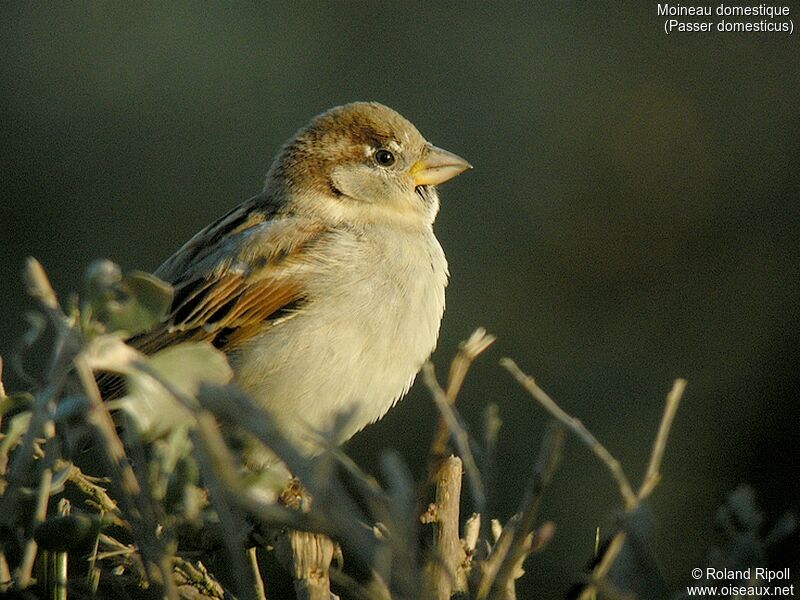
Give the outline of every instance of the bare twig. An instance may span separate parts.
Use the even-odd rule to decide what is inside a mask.
[[[181,592],[181,598],[194,598],[198,600],[223,599],[229,596],[218,582],[208,572],[201,562],[194,564],[179,557],[174,557],[173,563],[176,582]]]
[[[433,525],[433,546],[437,556],[427,562],[426,567],[425,597],[440,600],[449,600],[454,592],[465,592],[467,588],[466,576],[463,567],[466,557],[459,534],[459,523],[462,474],[462,461],[459,457],[451,456],[441,463],[436,477],[435,488],[435,499],[421,518],[422,523]]]
[[[536,525],[543,497],[560,461],[565,437],[565,430],[561,425],[552,423],[541,443],[533,474],[528,481],[519,512],[520,518],[513,524],[512,537],[505,556],[499,556],[500,563],[494,580],[491,584],[491,594],[500,599],[519,576],[522,563],[534,547],[533,533]],[[478,598],[482,597],[479,592]]]
[[[468,433],[460,423],[454,408],[448,400],[446,395],[436,379],[432,363],[426,362],[422,369],[423,381],[430,391],[454,441],[456,448],[463,461],[464,467],[475,503],[479,508],[479,513],[485,504],[485,492],[477,465],[472,452]]]
[[[255,589],[257,600],[267,600],[263,580],[260,571],[256,547],[253,547],[247,550],[255,583]]]
[[[80,336],[74,326],[75,321],[65,314],[59,303],[55,292],[42,265],[34,258],[28,256],[23,273],[28,293],[40,303],[51,322],[57,334],[53,346],[46,380],[51,381],[56,374],[69,368],[69,363],[77,352],[80,344]]]
[[[332,540],[325,535],[294,530],[289,530],[279,537],[277,550],[285,557],[290,558],[290,568],[294,581],[294,585],[298,600],[331,600],[337,598],[330,592],[330,565],[334,555],[335,546]]]
[[[478,328],[471,335],[468,340],[462,343],[456,356],[452,361],[449,373],[446,397],[449,404],[454,404],[471,365],[478,356],[493,344],[496,339],[493,335],[487,333],[484,328]],[[441,417],[431,448],[431,456],[441,458],[446,454],[446,448],[451,432],[444,417]]]
[[[203,469],[203,473],[210,491],[217,514],[226,533],[224,540],[234,580],[238,582],[238,592],[242,598],[254,600],[258,599],[257,585],[251,565],[245,554],[245,541],[247,529],[243,516],[231,506],[231,489],[218,477],[218,473],[237,470],[236,464],[227,460],[227,455],[213,449],[225,444],[216,422],[210,413],[204,411],[197,415],[197,429],[190,433],[194,448],[198,455],[198,462],[201,466],[208,465],[212,467]],[[226,464],[219,464],[221,460],[225,460]]]
[[[11,574],[9,566],[6,558],[4,553],[0,551],[0,593],[4,593],[11,586],[12,582]]]
[[[243,597],[263,597],[263,586],[259,586],[258,571],[251,552],[249,561],[243,561],[244,537],[245,529],[243,521],[235,509],[242,510],[273,524],[294,526],[279,537],[282,557],[289,562],[295,581],[295,588],[299,598],[310,600],[331,599],[329,569],[334,552],[334,543],[327,535],[317,532],[321,529],[331,530],[329,523],[323,528],[318,520],[315,532],[300,530],[312,528],[299,517],[306,514],[261,502],[255,495],[248,493],[238,474],[238,469],[212,414],[206,411],[195,411],[196,426],[191,435],[195,449],[199,454],[199,464],[206,467],[204,473],[211,490],[215,508],[227,533],[224,539]],[[182,402],[189,401],[177,390],[169,389]],[[161,384],[170,385],[160,380]]]
[[[604,581],[615,561],[622,549],[625,541],[626,535],[624,530],[620,530],[612,539],[606,549],[602,559],[593,569],[590,576],[591,584],[585,587],[578,600],[593,600],[596,596],[598,588],[598,583]]]
[[[492,345],[496,341],[496,337],[488,333],[483,327],[478,327],[470,336],[466,341],[461,343],[459,351],[451,363],[448,379],[448,387],[447,391],[449,401],[454,402],[463,384],[469,369],[476,358]]]
[[[52,414],[54,407],[54,401],[64,382],[64,377],[58,377],[56,381],[42,390],[36,395],[31,413],[30,420],[17,450],[8,467],[7,487],[0,499],[0,516],[15,514],[14,505],[18,500],[17,491],[33,468],[36,451],[37,440],[43,437],[48,437],[47,432],[52,429]]]
[[[83,351],[75,357],[73,363],[85,393],[91,404],[87,419],[94,427],[95,432],[104,450],[103,456],[112,472],[115,480],[120,482],[124,512],[129,516],[131,524],[139,544],[139,549],[145,562],[155,566],[159,571],[166,595],[171,600],[177,600],[178,592],[173,578],[171,565],[163,541],[156,536],[158,521],[153,510],[150,499],[145,497],[140,484],[127,458],[124,446],[118,435],[107,406],[103,401],[92,372],[89,360]]]
[[[98,536],[98,542],[113,549],[100,552],[98,551],[97,560],[104,560],[111,557],[118,556],[132,556],[136,554],[137,550],[136,546],[129,544],[125,544],[106,534],[100,533]]]
[[[440,502],[443,490],[453,485],[442,479],[443,474],[455,474],[452,457],[448,458],[451,437],[461,459],[458,466],[458,493],[461,494],[461,471],[466,469],[468,482],[478,515],[485,510],[486,498],[484,482],[470,446],[469,435],[462,425],[454,405],[473,361],[497,339],[479,327],[462,343],[450,366],[446,392],[442,389],[435,375],[433,366],[430,362],[423,366],[423,381],[430,391],[440,413],[439,423],[431,445],[427,467],[427,476],[418,489],[418,513],[426,511],[425,506],[432,493],[435,497],[433,508]],[[464,589],[459,582],[463,578],[464,564],[455,569],[449,553],[443,553],[444,539],[438,537],[439,533],[436,528],[433,543],[434,553],[427,564],[426,585],[430,591],[433,586],[438,586],[438,593],[444,597],[447,589]],[[456,538],[458,535],[458,504],[461,498],[455,498],[456,509],[454,525]],[[462,564],[467,557],[460,548],[456,555],[463,555]],[[473,523],[480,525],[479,517]]]
[[[374,560],[378,543],[370,531],[364,527],[354,526],[362,512],[349,493],[343,489],[338,479],[320,480],[315,475],[314,467],[316,460],[303,456],[281,432],[264,410],[256,407],[248,397],[230,387],[209,389],[199,395],[200,403],[214,414],[240,427],[254,436],[277,455],[301,482],[312,497],[325,498],[326,502],[322,503],[306,514],[264,502],[246,490],[243,484],[232,481],[228,483],[239,486],[240,493],[232,495],[231,501],[236,503],[249,514],[264,523],[280,527],[284,526],[305,531],[323,533],[339,542],[352,560],[368,567]],[[220,478],[235,476],[231,473],[219,473]]]
[[[565,425],[578,436],[607,467],[618,486],[626,508],[630,509],[636,506],[638,501],[635,493],[619,462],[595,437],[577,418],[571,416],[558,406],[547,393],[536,384],[533,378],[525,374],[511,358],[503,358],[500,363],[529,393],[536,400],[553,416]]]
[[[38,488],[36,505],[31,530],[35,529],[36,526],[45,521],[47,506],[50,495],[50,490],[52,479],[52,470],[49,468],[44,468],[41,474]],[[16,578],[17,586],[21,589],[25,589],[30,585],[32,571],[37,552],[38,546],[32,535],[27,543],[23,552],[23,559],[17,572]]]
[[[638,491],[634,492],[620,464],[580,421],[565,412],[528,376],[509,358],[504,358],[500,362],[534,398],[549,412],[573,431],[595,454],[607,467],[618,485],[627,512],[633,511],[650,495],[660,480],[660,468],[669,434],[681,399],[687,385],[685,380],[677,379],[667,397],[664,411],[653,447],[644,481]],[[590,600],[600,587],[605,583],[605,579],[623,547],[626,535],[622,528],[612,539],[603,557],[593,570],[590,577],[591,583],[582,592],[579,600]]]
[[[72,361],[78,352],[80,337],[74,326],[75,322],[63,312],[53,289],[42,266],[34,259],[28,258],[24,274],[28,291],[41,305],[52,323],[57,335],[53,346],[47,377],[48,384],[38,394],[33,408],[30,423],[11,467],[9,478],[9,486],[2,500],[4,511],[17,501],[17,488],[32,466],[36,454],[37,440],[41,435],[48,441],[56,434],[52,417],[55,401],[63,386]],[[53,466],[59,454],[47,442],[45,448],[34,525],[45,520],[52,479]],[[35,540],[30,538],[23,552],[23,560],[17,572],[17,586],[22,589],[30,584],[31,572],[36,557],[37,547]],[[57,558],[60,570],[65,555],[61,553]]]
[[[58,301],[57,296],[52,287],[44,269],[39,261],[32,257],[27,257],[23,272],[28,294],[39,301],[46,310],[57,313],[60,317],[64,316]]]
[[[653,447],[645,479],[637,494],[637,504],[628,511],[630,512],[650,495],[660,480],[660,466],[665,450],[666,444],[677,409],[687,384],[685,379],[676,379],[667,397],[664,411]],[[620,529],[612,539],[601,561],[593,570],[590,577],[591,582],[581,594],[580,600],[591,600],[598,589],[602,590],[607,585],[606,578],[623,547],[626,536],[624,529]]]
[[[679,405],[687,384],[686,379],[676,379],[671,390],[667,396],[664,411],[643,483],[639,490],[638,495],[640,501],[647,499],[660,480],[660,468],[669,434]]]
[[[52,553],[49,557],[52,565],[52,580],[51,587],[52,591],[51,598],[54,600],[66,600],[67,596],[68,578],[68,552],[61,550]],[[62,516],[66,516],[70,514],[70,503],[66,498],[62,498],[58,504],[58,513]]]
[[[90,553],[88,561],[88,568],[86,576],[86,583],[88,587],[92,589],[93,594],[96,594],[99,583],[101,572],[97,565],[101,527],[99,527],[95,536],[91,553]],[[101,524],[105,513],[101,508],[99,515],[99,517]]]
[[[547,542],[553,536],[553,525],[544,524],[538,533],[534,531],[544,492],[550,481],[560,459],[565,434],[563,426],[553,421],[542,441],[532,475],[528,481],[519,512],[515,515],[502,528],[497,520],[492,521],[492,532],[496,541],[489,554],[474,562],[472,577],[476,590],[475,597],[481,600],[490,597],[496,600],[511,600],[516,597],[515,590],[515,581],[523,574],[522,565],[527,556]]]
[[[103,511],[112,514],[119,520],[121,519],[121,514],[116,502],[109,496],[105,488],[97,483],[103,479],[96,478],[86,475],[76,466],[60,458],[56,463],[56,470],[60,471],[64,469],[69,469],[68,480],[72,483],[85,494]]]
[[[377,561],[374,571],[378,574],[373,579],[389,582],[392,593],[398,598],[418,598],[422,582],[418,568],[419,562],[416,551],[419,538],[417,523],[418,512],[414,500],[414,487],[413,478],[402,458],[396,452],[386,451],[381,457],[381,470],[385,483],[386,510],[382,512],[386,520],[380,522],[388,534],[379,550],[382,555],[382,560]]]

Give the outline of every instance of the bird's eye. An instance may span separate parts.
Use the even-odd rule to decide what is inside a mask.
[[[384,149],[378,149],[374,155],[374,159],[379,166],[388,167],[394,164],[396,160],[395,155],[391,151]]]

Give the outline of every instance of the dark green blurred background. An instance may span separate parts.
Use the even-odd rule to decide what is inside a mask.
[[[259,190],[273,153],[292,132],[320,110],[355,99],[379,99],[409,117],[430,140],[469,159],[476,169],[443,187],[437,231],[451,263],[452,278],[437,361],[441,376],[459,341],[481,324],[500,338],[467,382],[459,407],[477,432],[485,404],[498,402],[504,422],[495,506],[504,520],[514,509],[547,418],[496,364],[508,354],[603,440],[638,484],[672,379],[685,375],[690,384],[666,454],[663,483],[653,498],[659,555],[671,586],[686,582],[714,540],[713,513],[738,482],[752,482],[770,518],[797,506],[800,489],[798,363],[800,280],[800,51],[797,34],[664,34],[655,3],[567,2],[493,5],[338,2],[279,6],[208,4],[137,8],[122,3],[64,7],[3,2],[0,28],[3,170],[0,215],[2,306],[0,353],[7,355],[24,329],[22,311],[31,308],[18,277],[25,255],[39,257],[62,295],[79,288],[83,269],[95,257],[109,257],[128,269],[153,269],[199,228]],[[595,526],[607,527],[620,501],[610,478],[583,446],[571,439],[544,511],[559,527],[548,551],[528,563],[527,597],[559,597],[591,556]],[[378,448],[394,447],[418,473],[436,417],[428,394],[420,386],[382,422],[355,438],[349,449],[369,469],[378,470]]]

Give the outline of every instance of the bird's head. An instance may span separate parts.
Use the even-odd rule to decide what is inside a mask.
[[[288,142],[276,159],[267,176],[265,192],[273,198],[277,195],[285,199],[287,209],[320,217],[326,220],[354,223],[386,222],[413,226],[434,221],[440,203],[434,186],[452,178],[472,166],[461,157],[428,143],[414,125],[392,109],[374,102],[358,102],[331,109],[317,116]]]

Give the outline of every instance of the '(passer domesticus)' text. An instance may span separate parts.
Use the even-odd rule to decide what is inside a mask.
[[[765,4],[751,5],[728,4],[724,2],[718,4],[696,5],[685,5],[678,3],[658,3],[656,11],[659,17],[665,17],[663,24],[664,31],[668,36],[672,33],[707,33],[711,32],[728,33],[776,33],[793,34],[794,25],[789,6],[779,6]]]

